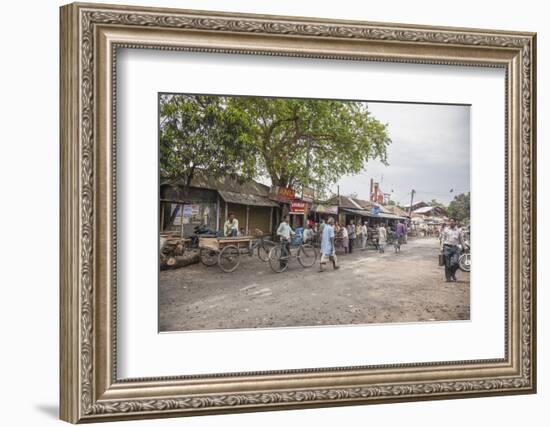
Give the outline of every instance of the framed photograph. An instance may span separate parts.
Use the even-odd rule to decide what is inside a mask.
[[[61,202],[60,364],[61,418],[72,423],[239,412],[530,393],[536,392],[536,35],[532,33],[119,6],[74,3],[61,8],[60,68]]]

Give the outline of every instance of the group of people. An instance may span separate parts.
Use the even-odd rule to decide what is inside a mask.
[[[319,271],[322,272],[328,260],[333,264],[334,269],[338,269],[336,253],[336,239],[341,239],[341,244],[345,254],[351,254],[355,248],[366,249],[369,235],[368,225],[366,221],[361,224],[355,224],[355,220],[351,220],[347,226],[343,226],[336,222],[333,217],[329,217],[327,221],[322,220],[317,224],[307,223],[302,235],[302,239],[303,243],[313,243],[317,239],[320,244],[320,248],[321,258]],[[283,219],[276,232],[277,235],[289,251],[291,238],[296,234],[289,225],[290,218],[287,214]],[[376,225],[375,234],[375,243],[380,253],[383,253],[388,240],[388,231],[384,222]],[[395,228],[395,238],[401,243],[406,242],[407,234],[407,227],[404,221],[399,221]]]
[[[341,225],[335,221],[333,217],[329,217],[327,221],[322,220],[318,223],[307,223],[302,235],[302,242],[307,243],[312,243],[317,239],[320,243],[321,260],[319,272],[322,271],[328,260],[332,262],[334,269],[338,269],[336,253],[336,239],[340,239],[345,254],[351,254],[355,248],[366,249],[369,232],[368,223],[356,224],[352,219],[347,226]],[[456,274],[459,267],[459,258],[464,242],[464,234],[455,219],[451,218],[448,224],[444,224],[439,232],[440,250],[444,258],[445,278],[447,282],[457,281]],[[290,242],[295,233],[290,224],[290,217],[286,215],[278,228],[276,234],[290,252]],[[375,244],[379,252],[383,253],[389,237],[389,231],[383,222],[375,226],[374,234]],[[239,233],[239,224],[234,214],[230,213],[224,225],[224,237],[236,237]],[[400,243],[406,243],[408,231],[407,224],[402,220],[395,225],[394,238]]]
[[[369,236],[379,251],[384,252],[385,245],[390,241],[390,236],[395,237],[392,240],[398,239],[400,243],[406,243],[407,239],[408,228],[404,220],[400,221],[392,228],[383,223],[376,224],[373,228],[369,226],[367,221],[356,224],[354,220],[350,220],[350,223],[346,226],[341,225],[333,219],[333,226],[335,234],[335,240],[339,241],[339,245],[343,250],[345,254],[352,253],[354,249],[366,250]],[[308,223],[304,232],[303,239],[309,241],[321,241],[323,230],[327,223],[322,219],[320,223]]]

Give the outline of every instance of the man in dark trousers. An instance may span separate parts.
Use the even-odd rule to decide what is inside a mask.
[[[458,261],[463,243],[463,237],[462,230],[457,226],[454,218],[451,218],[449,222],[449,226],[442,231],[441,240],[441,251],[445,258],[445,277],[447,282],[456,281],[456,272],[458,269],[459,265]]]

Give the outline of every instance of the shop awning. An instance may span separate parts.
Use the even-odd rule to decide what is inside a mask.
[[[374,218],[395,219],[407,219],[407,217],[401,216],[395,214],[389,213],[383,213],[381,212],[377,214],[373,214],[371,211],[367,210],[352,209],[348,208],[343,208],[342,211],[356,215],[366,217]]]
[[[313,206],[311,210],[314,211],[319,214],[329,214],[336,215],[338,212],[338,206],[332,205],[328,205],[318,204]]]
[[[248,205],[251,206],[275,207],[279,207],[279,204],[263,196],[252,194],[247,194],[239,193],[228,191],[218,191],[223,200],[228,203]]]

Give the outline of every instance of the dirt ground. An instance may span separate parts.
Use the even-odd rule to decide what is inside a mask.
[[[341,268],[335,271],[328,264],[325,272],[318,273],[318,263],[306,270],[293,258],[286,273],[274,273],[267,264],[254,257],[243,256],[239,267],[234,273],[224,273],[217,266],[209,267],[199,264],[160,273],[159,293],[160,331],[175,331],[300,326],[430,321],[467,320],[470,318],[470,274],[458,271],[458,282],[445,283],[443,268],[438,266],[438,241],[434,238],[410,238],[407,245],[402,245],[400,253],[394,253],[393,247],[387,248],[386,253],[380,254],[373,250],[359,251],[338,257]]]

